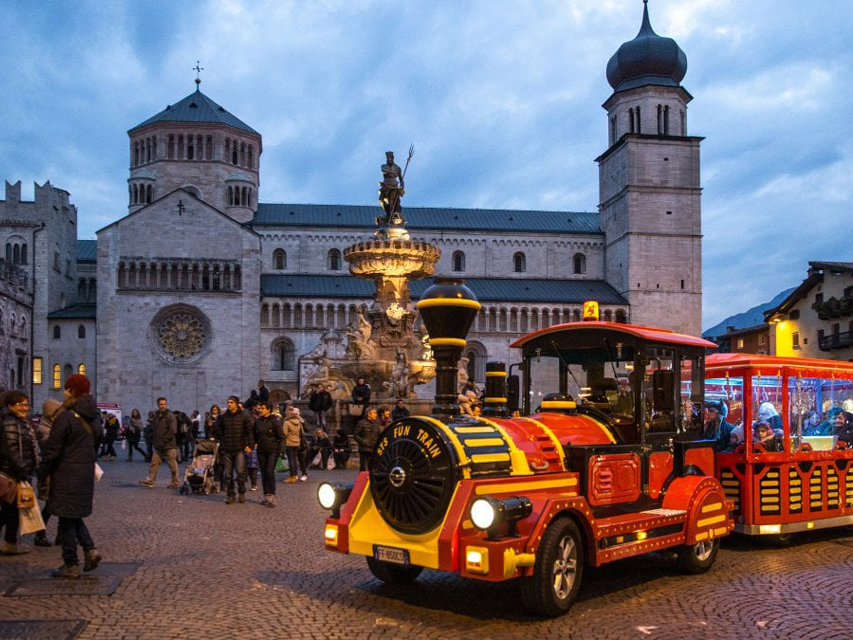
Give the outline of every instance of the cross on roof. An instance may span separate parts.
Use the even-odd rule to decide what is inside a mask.
[[[185,207],[182,202],[183,201],[179,199],[179,201],[177,205],[177,208],[179,216],[181,216],[185,209]]]
[[[200,72],[205,69],[199,66],[201,62],[197,60],[197,62],[196,67],[192,68],[197,72],[197,76],[194,82],[199,86],[201,82],[200,77]]]

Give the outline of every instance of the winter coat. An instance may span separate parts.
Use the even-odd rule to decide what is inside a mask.
[[[174,414],[167,409],[162,412],[158,410],[155,414],[153,422],[154,429],[153,434],[153,448],[159,452],[165,452],[176,449],[177,420]]]
[[[303,419],[297,415],[290,415],[285,421],[284,426],[285,442],[285,446],[290,447],[299,447],[302,443],[302,439],[303,435],[302,428]]]
[[[257,444],[258,452],[263,455],[276,454],[283,452],[285,435],[283,426],[279,417],[271,414],[269,416],[261,417],[256,420],[254,428],[255,440]]]
[[[371,389],[368,383],[363,383],[365,384],[356,385],[352,392],[352,402],[363,406],[362,412],[369,405],[371,394]]]
[[[120,426],[118,420],[113,416],[107,417],[107,420],[104,429],[104,443],[111,444],[115,442],[118,436]]]
[[[56,418],[44,448],[39,473],[39,479],[51,477],[48,507],[52,515],[70,518],[84,518],[91,514],[94,490],[94,465],[97,459],[97,449],[103,434],[101,419],[92,395],[86,395],[77,399],[72,407],[61,412]],[[80,419],[87,420],[92,431],[92,435]]]
[[[5,459],[0,462],[0,470],[15,478],[24,479],[30,478],[36,470],[37,464],[37,452],[35,438],[35,433],[28,421],[20,419],[10,411],[5,411],[2,420],[3,435],[5,439]]]
[[[265,402],[269,400],[269,389],[265,386],[259,387],[258,392],[258,402]]]
[[[358,423],[355,433],[353,437],[358,444],[359,453],[363,453],[368,454],[372,452],[377,440],[383,429],[378,421],[370,421],[365,418]]]
[[[215,426],[215,438],[219,441],[222,451],[233,454],[242,451],[247,447],[253,448],[255,443],[253,421],[247,412],[239,410],[233,413],[227,410],[219,416]]]
[[[309,399],[309,410],[316,412],[324,412],[330,410],[332,406],[332,399],[330,393],[325,390],[321,392],[311,392]]]
[[[391,412],[392,422],[410,416],[410,412],[407,408],[403,407],[395,407]]]
[[[140,441],[142,433],[144,427],[141,418],[131,418],[130,420],[129,427],[126,432],[128,441],[133,444],[138,444]]]

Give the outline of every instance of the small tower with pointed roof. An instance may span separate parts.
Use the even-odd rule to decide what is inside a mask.
[[[200,91],[200,79],[196,78],[196,91],[129,130],[130,147],[129,212],[133,213],[170,192],[182,188],[241,223],[250,221],[257,209],[259,180],[259,161],[262,150],[261,135]]]
[[[689,136],[687,130],[687,104],[693,98],[680,84],[687,71],[687,57],[674,40],[654,33],[650,22],[647,0],[644,0],[642,25],[636,37],[620,46],[607,65],[607,79],[614,91],[603,105],[608,114],[608,148],[597,160],[599,165],[601,229],[606,233],[605,269],[607,281],[631,303],[631,323],[671,328],[680,332],[698,335],[701,331],[701,230],[700,137]]]

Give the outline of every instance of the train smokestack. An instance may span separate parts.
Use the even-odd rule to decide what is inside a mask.
[[[507,377],[506,366],[504,362],[496,361],[491,361],[486,364],[485,379],[485,391],[483,415],[494,417],[508,417],[507,405],[508,401],[507,392]]]
[[[426,290],[422,298],[416,305],[430,338],[430,344],[436,360],[436,392],[433,414],[450,418],[458,415],[456,380],[458,363],[466,343],[466,337],[475,317],[481,306],[473,292],[464,285],[463,279],[447,278],[437,278],[434,284]]]

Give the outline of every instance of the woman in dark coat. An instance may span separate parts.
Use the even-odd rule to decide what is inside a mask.
[[[28,395],[13,390],[6,393],[0,418],[0,435],[4,440],[3,452],[0,461],[0,471],[18,481],[29,481],[36,467],[37,461],[35,434],[28,419],[30,407]],[[0,555],[15,555],[21,552],[16,545],[19,525],[19,513],[16,501],[9,505],[0,503],[0,526],[6,525],[3,541],[0,545]]]
[[[259,403],[260,416],[254,423],[256,445],[261,474],[264,497],[262,504],[268,507],[274,507],[276,498],[275,475],[275,467],[277,459],[285,451],[284,442],[285,437],[282,423],[279,417],[272,414],[272,402],[267,401]]]
[[[144,428],[140,413],[138,409],[133,409],[131,414],[129,426],[126,431],[126,436],[128,444],[128,461],[132,461],[134,448],[141,454],[143,459],[147,457],[145,452],[139,446]]]
[[[64,409],[56,418],[43,451],[39,477],[51,477],[48,505],[51,513],[59,518],[58,534],[62,542],[63,566],[54,572],[55,577],[75,578],[80,576],[77,548],[78,541],[84,550],[84,571],[93,571],[101,559],[83,519],[91,514],[94,490],[94,468],[97,458],[97,448],[103,432],[100,415],[90,391],[90,382],[84,375],[74,374],[66,379]]]

